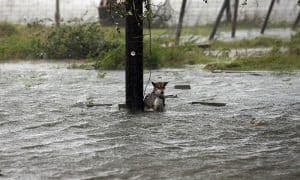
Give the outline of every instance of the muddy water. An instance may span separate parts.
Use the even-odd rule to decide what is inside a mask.
[[[300,116],[300,73],[280,73],[260,72],[255,74],[247,73],[214,74],[201,71],[199,67],[191,67],[183,69],[165,69],[153,72],[153,80],[160,79],[170,81],[166,94],[178,94],[178,99],[167,99],[167,111],[163,113],[150,113],[133,115],[118,110],[115,104],[124,103],[124,71],[107,71],[106,73],[94,71],[66,69],[67,64],[31,63],[17,63],[15,64],[0,64],[0,179],[91,179],[95,178],[106,179],[297,179],[300,174],[299,140]],[[189,102],[200,100],[228,103],[226,107],[214,107],[188,104]],[[113,107],[97,107],[87,108],[84,104],[91,101],[98,103],[113,103]],[[175,84],[190,84],[193,89],[184,91],[173,89]]]

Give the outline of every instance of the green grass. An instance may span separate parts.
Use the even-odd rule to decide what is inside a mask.
[[[179,68],[185,65],[190,64],[190,65],[195,64],[205,64],[209,62],[215,62],[217,58],[205,56],[203,52],[197,46],[193,44],[185,44],[181,46],[175,47],[164,47],[157,43],[153,42],[151,45],[151,54],[150,51],[149,42],[146,41],[144,44],[144,64],[145,68],[149,68],[153,69],[167,67],[174,67]],[[96,63],[96,68],[101,69],[124,69],[125,63],[125,43],[121,43],[117,48],[107,50],[98,56]]]
[[[263,70],[282,71],[286,71],[299,70],[300,68],[300,61],[299,56],[295,55],[286,55],[282,54],[277,56],[269,55],[261,57],[242,57],[227,63],[220,63],[214,64],[210,70],[214,69],[223,70],[240,70],[244,71],[259,70]]]
[[[225,62],[220,62],[212,64],[207,65],[207,69],[212,70],[218,69],[221,70],[243,70],[247,71],[252,70],[262,70],[285,71],[291,71],[300,69],[300,32],[296,33],[298,34],[293,35],[289,41],[284,42],[270,39],[266,41],[264,45],[268,45],[270,42],[273,47],[272,51],[264,56],[258,57],[254,56],[246,57],[239,57],[236,59]],[[289,48],[287,52],[282,52],[279,50],[283,45]],[[258,42],[262,42],[264,41],[259,40]],[[256,45],[261,44],[259,43]],[[274,40],[273,45],[272,44]]]
[[[0,42],[0,60],[11,59],[19,59],[30,58],[33,50],[31,45],[34,40],[34,39],[23,37],[17,35],[13,35],[3,39],[1,37]]]
[[[279,39],[275,38],[267,37],[256,37],[258,38],[250,39],[246,39],[235,41],[213,41],[211,45],[213,49],[234,48],[232,49],[241,48],[250,48],[269,47],[273,47],[274,45],[281,46],[287,46],[289,42],[288,40]]]

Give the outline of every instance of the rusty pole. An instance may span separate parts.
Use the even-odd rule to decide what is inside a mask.
[[[237,23],[238,12],[239,0],[235,0],[234,13],[234,15],[232,23],[232,32],[231,37],[234,38],[236,33],[236,29]]]
[[[177,26],[176,33],[175,44],[176,46],[179,45],[180,38],[181,34],[183,21],[186,7],[187,0],[183,0],[182,3],[180,12],[179,21]]]
[[[219,13],[216,20],[213,30],[210,35],[209,40],[213,40],[218,28],[222,17],[224,12],[227,7],[227,0],[224,0],[223,4]]]
[[[60,26],[60,0],[56,0],[56,5],[55,18],[55,22],[57,26]]]
[[[276,0],[271,0],[271,3],[268,10],[267,15],[264,22],[261,30],[261,34],[264,34],[264,32],[266,28],[269,18],[273,8],[275,1]]]

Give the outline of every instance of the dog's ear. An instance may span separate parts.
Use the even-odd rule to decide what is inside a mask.
[[[168,83],[169,82],[164,82],[163,84],[165,87]]]
[[[156,83],[152,82],[152,84],[155,88],[156,84]]]

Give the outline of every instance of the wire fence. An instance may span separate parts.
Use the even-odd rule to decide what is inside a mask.
[[[16,23],[26,23],[39,20],[44,20],[50,23],[54,21],[55,7],[56,0],[0,0],[0,21],[6,21]],[[184,25],[192,26],[215,23],[214,22],[221,7],[223,0],[208,0],[208,3],[205,3],[201,0],[188,0],[186,10],[184,21]],[[86,21],[98,21],[98,8],[100,4],[100,0],[60,0],[60,5],[61,21],[66,22],[78,18],[82,18]],[[266,15],[271,0],[266,0],[262,1],[256,0],[248,0],[246,5],[242,5],[243,1],[241,0],[239,7],[239,13],[238,20],[241,21],[261,22]],[[270,23],[276,23],[285,22],[292,23],[296,18],[300,10],[299,6],[297,4],[297,0],[276,0],[276,2],[270,18]],[[170,13],[171,17],[167,23],[171,25],[176,25],[178,18],[182,0],[152,0],[154,5],[165,5],[163,13]],[[231,0],[231,6],[233,7],[234,0]]]

